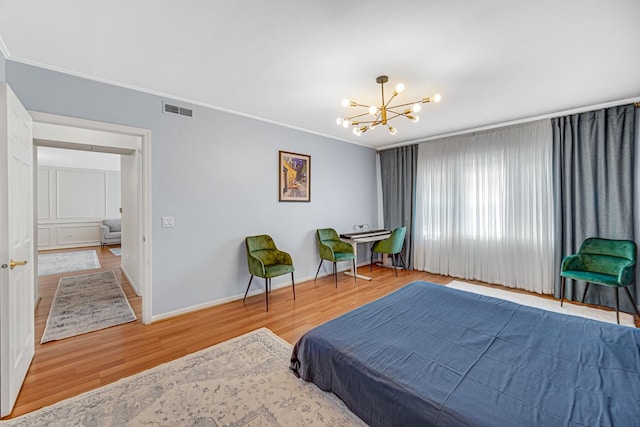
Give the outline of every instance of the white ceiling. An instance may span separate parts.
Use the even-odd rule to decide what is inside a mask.
[[[376,148],[578,108],[640,98],[640,1],[636,0],[435,0],[395,1],[335,0],[313,1],[288,0],[186,1],[148,0],[62,0],[51,2],[28,0],[0,0],[0,45],[8,59],[106,81],[212,107],[232,111],[338,139]],[[390,77],[388,92],[400,81],[407,87],[398,100],[408,102],[438,93],[444,97],[440,103],[425,105],[416,124],[401,118],[395,120],[398,133],[394,137],[381,127],[357,137],[334,122],[344,111],[339,102],[345,97],[366,104],[378,103],[381,91],[374,78],[384,73]]]

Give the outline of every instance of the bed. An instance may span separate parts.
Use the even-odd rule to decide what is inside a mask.
[[[414,282],[393,293],[310,330],[294,346],[290,367],[298,377],[314,383],[321,389],[335,393],[361,419],[371,426],[447,426],[462,425],[485,426],[625,426],[640,425],[640,333],[638,329],[546,311],[494,298],[453,289],[426,282]]]

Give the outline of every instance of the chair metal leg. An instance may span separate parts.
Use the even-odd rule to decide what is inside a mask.
[[[585,288],[581,302],[584,303],[587,291],[588,291],[590,283],[588,282],[586,282],[586,284]]]
[[[295,289],[294,276],[292,271],[291,275],[292,279],[292,284],[293,296],[294,302],[295,300]]]
[[[561,308],[563,305],[564,296],[565,286],[565,278],[563,275],[561,278]]]
[[[250,287],[252,280],[254,276],[255,275],[251,275],[250,280],[245,293],[243,300],[243,302],[245,301],[248,293],[248,291]]]
[[[266,309],[267,313],[269,310],[269,298],[270,278],[265,278],[265,293]]]
[[[354,273],[356,272],[355,259],[355,257],[352,261],[353,269]],[[354,274],[354,284],[358,285],[357,284],[357,276],[358,275]]]
[[[397,278],[397,266],[396,268],[397,260],[397,254],[392,254],[392,261],[394,268],[395,275]]]
[[[402,255],[402,253],[399,253],[399,256],[402,262],[403,269],[406,271],[407,269],[407,267]]]
[[[337,268],[337,263],[335,262],[333,262],[333,273],[335,282],[335,286],[337,289],[338,285]]]
[[[321,267],[323,260],[322,258],[320,261],[320,262],[316,275],[314,279],[315,282],[317,278],[317,277],[319,273],[319,271]]]
[[[635,311],[638,316],[639,318],[640,316],[640,312],[639,312],[634,300],[628,288],[629,287],[624,287],[625,290],[627,295],[630,300]]]
[[[370,272],[372,271],[373,259],[373,249],[372,247],[370,254]]]
[[[616,315],[617,323],[620,324],[619,319],[619,297],[618,288],[614,287],[615,297]]]

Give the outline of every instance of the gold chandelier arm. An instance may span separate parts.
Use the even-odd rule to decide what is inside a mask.
[[[417,100],[419,101],[407,102],[409,103],[400,104],[388,107],[388,109],[398,108],[416,104],[425,102],[422,100]],[[428,99],[430,98],[425,98]],[[429,102],[428,100],[427,102]]]
[[[354,101],[351,101],[349,106],[354,107],[361,107],[370,108],[370,106],[368,105],[358,103]]]
[[[362,117],[369,115],[368,111],[367,113],[364,113],[347,117],[346,117],[342,120],[350,120],[355,118]]]
[[[357,121],[352,123],[351,125],[354,126],[358,126],[364,124],[373,124],[375,127],[377,124],[381,124],[382,122],[378,120],[367,120],[365,121]]]
[[[408,114],[405,112],[400,113],[395,111],[388,110],[388,112],[393,113],[394,115],[390,117],[387,117],[387,121],[389,121],[395,118],[401,116],[405,116],[405,118]]]
[[[396,108],[394,107],[389,107],[389,105],[394,98],[398,95],[397,92],[394,91],[393,95],[388,99],[386,103],[384,103],[384,107],[388,109],[389,108]]]

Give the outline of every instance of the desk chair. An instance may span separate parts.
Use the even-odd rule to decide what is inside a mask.
[[[279,276],[284,274],[291,273],[293,296],[295,302],[295,297],[294,268],[291,256],[286,252],[278,250],[272,238],[267,235],[260,235],[256,236],[250,236],[245,238],[248,266],[251,276],[243,301],[244,302],[247,296],[254,275],[265,279],[265,295],[266,307],[267,313],[269,308],[269,297],[268,295],[271,291],[271,278]]]
[[[577,254],[569,255],[563,259],[561,269],[562,282],[561,287],[561,307],[564,299],[565,278],[585,281],[586,285],[581,302],[584,302],[590,283],[610,287],[614,289],[617,321],[619,325],[619,300],[618,289],[623,287],[636,313],[640,317],[638,309],[628,288],[634,280],[637,254],[637,248],[635,242],[627,240],[615,240],[596,238],[588,238],[582,244]]]
[[[399,256],[405,271],[407,268],[401,253],[404,244],[406,232],[406,226],[395,228],[388,238],[377,242],[372,246],[371,252],[370,271],[372,270],[373,258],[374,253],[385,253],[392,256],[395,275],[397,278],[397,269],[396,267],[398,254]]]
[[[344,241],[340,240],[338,233],[333,228],[317,229],[317,240],[319,255],[321,259],[314,281],[316,281],[318,274],[324,259],[333,262],[333,274],[335,278],[335,285],[337,289],[337,262],[352,260],[354,270],[355,272],[355,254],[352,246]],[[357,283],[357,279],[354,274],[354,282]]]

